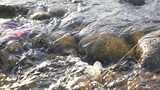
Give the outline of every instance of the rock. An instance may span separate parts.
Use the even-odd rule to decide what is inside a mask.
[[[56,56],[54,59],[50,60],[45,60],[40,63],[34,63],[34,68],[31,68],[25,72],[23,72],[20,80],[14,81],[14,83],[9,86],[6,86],[6,88],[21,89],[32,89],[30,88],[39,89],[49,89],[50,87],[50,90],[54,89],[58,90],[65,89],[73,89],[75,85],[76,87],[76,80],[81,80],[87,77],[84,71],[88,64],[81,61],[80,58],[71,56],[63,57],[65,56]],[[82,74],[85,77],[83,78],[81,77]],[[20,82],[22,82],[21,84],[17,84]],[[65,81],[62,80],[64,80],[63,77],[65,78]],[[36,86],[38,85],[39,87]],[[83,71],[84,73],[82,73]],[[66,75],[67,73],[67,77]]]
[[[17,41],[12,40],[8,42],[6,47],[7,51],[14,53],[19,52],[23,50],[23,47],[21,43]]]
[[[0,55],[0,59],[1,65],[0,63],[0,68],[2,72],[6,72],[10,66],[9,64],[8,57],[8,53],[4,51],[1,51]]]
[[[79,3],[83,1],[81,0],[71,0],[71,2],[75,3]]]
[[[142,65],[142,67],[146,69],[147,70],[155,72],[160,70],[159,67],[160,69],[160,58],[158,54],[160,53],[160,46],[159,48],[160,43],[160,39],[159,34],[160,36],[160,32],[159,30],[154,32],[153,32],[146,35],[139,40],[138,43],[139,50],[141,54],[140,55],[140,61]]]
[[[67,89],[76,90],[86,90],[90,89],[88,90],[95,88],[99,89],[99,88],[104,88],[99,86],[101,85],[97,82],[99,81],[93,80],[97,78],[97,74],[99,77],[101,70],[100,68],[100,71],[98,67],[97,69],[95,64],[95,66],[88,65],[87,63],[80,61],[76,61],[75,65],[74,63],[75,66],[70,66],[65,73],[68,75],[63,78],[61,78],[57,84],[58,85],[52,85],[52,88],[59,90],[60,89],[65,89],[69,90]],[[97,63],[98,65],[98,62]],[[99,71],[96,71],[97,70]],[[59,87],[56,87],[57,86]],[[102,90],[104,89],[101,89]]]
[[[120,36],[123,38],[125,38],[126,41],[132,46],[136,45],[139,39],[145,35],[151,32],[159,30],[160,28],[158,22],[157,24],[155,23],[150,23],[146,22],[148,23],[145,22],[144,23],[140,23],[139,25],[139,23],[132,25],[128,27],[122,32]]]
[[[29,11],[30,10],[26,7],[21,6],[17,6],[16,10],[17,9],[16,11],[19,12],[16,14],[19,14],[25,17],[26,17],[26,16]]]
[[[82,50],[82,52],[84,52],[87,56],[93,58],[90,60],[103,60],[101,61],[106,60],[109,64],[109,61],[117,61],[121,58],[128,52],[129,48],[129,47],[125,41],[123,39],[116,36],[112,34],[104,32],[100,32],[102,33],[89,33],[91,34],[81,39],[79,44]]]
[[[77,44],[75,39],[71,34],[67,33],[62,34],[61,36],[60,32],[58,36],[56,34],[56,37],[54,36],[53,46],[52,47],[49,51],[53,53],[66,54],[70,54],[68,53],[73,54],[75,54],[73,55],[77,54],[75,50],[77,49]],[[58,32],[57,33],[58,35]]]
[[[137,6],[140,6],[145,4],[145,0],[125,0],[125,1]]]
[[[24,7],[20,6],[8,5],[0,5],[0,18],[13,18],[17,16],[18,15],[26,15],[28,11],[28,9]]]
[[[101,79],[101,83],[104,85],[105,89],[113,89],[126,90],[127,88],[127,81],[129,76],[127,75],[126,75],[120,71],[110,70],[112,69],[108,69],[105,71],[106,72],[102,74]],[[112,68],[112,67],[113,66],[109,67]],[[126,73],[128,73],[127,71]]]
[[[42,6],[37,6],[39,7],[33,8],[34,9],[30,11],[29,14],[31,19],[36,20],[43,20],[51,18],[50,17],[50,15],[46,7]]]
[[[136,89],[140,90],[138,89],[142,90],[146,89],[149,90],[156,89],[154,90],[159,90],[160,88],[159,83],[160,79],[159,74],[155,75],[153,74],[155,73],[141,71],[138,75],[133,78],[134,79],[129,80],[127,84],[128,84],[127,87],[128,85],[128,90],[138,90]]]
[[[7,80],[7,76],[5,74],[1,73],[0,74],[0,86],[2,86],[9,83]]]
[[[89,74],[92,80],[96,80],[97,79],[98,80],[101,74],[103,67],[102,69],[102,65],[101,62],[97,61],[96,61],[93,66],[88,66],[86,70],[86,71],[88,74],[88,76]]]
[[[63,45],[67,47],[74,46],[76,46],[75,43],[74,37],[70,36],[72,35],[66,34],[65,35],[59,38],[59,40],[55,41],[58,43]]]
[[[48,13],[46,12],[36,12],[38,13],[34,13],[34,14],[30,16],[30,18],[36,20],[40,20],[49,19],[50,17]]]
[[[67,10],[61,7],[57,7],[59,8],[56,7],[54,8],[50,8],[49,10],[49,14],[53,17],[59,17],[59,18],[64,16],[67,11]]]
[[[34,48],[35,47],[40,48],[45,47],[46,48],[51,44],[49,44],[51,40],[49,39],[51,38],[47,37],[47,34],[43,33],[39,33],[32,38],[31,39],[32,41],[31,42]]]
[[[1,11],[0,16],[2,18],[12,18],[16,16],[16,8],[12,6],[8,6],[2,5],[0,7],[0,13]]]

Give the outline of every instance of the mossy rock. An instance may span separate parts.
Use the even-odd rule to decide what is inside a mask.
[[[107,60],[112,60],[112,61],[116,60],[116,61],[123,57],[128,51],[129,50],[129,46],[125,41],[125,40],[115,35],[109,33],[103,32],[101,33],[97,33],[91,34],[81,39],[79,45],[80,43],[81,50],[90,57],[94,58],[92,59],[102,60],[106,59]]]

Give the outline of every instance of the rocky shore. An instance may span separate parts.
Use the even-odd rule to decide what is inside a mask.
[[[0,74],[0,89],[5,90],[54,90],[160,90],[160,10],[160,0],[17,0],[0,0]]]

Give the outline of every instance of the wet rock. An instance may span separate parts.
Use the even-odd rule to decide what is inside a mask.
[[[43,20],[51,18],[50,17],[50,15],[48,11],[47,7],[43,6],[37,6],[36,8],[32,8],[34,9],[30,11],[29,14],[31,19],[36,20]]]
[[[81,59],[77,57],[67,56],[68,57],[61,56],[57,56],[53,58],[55,59],[43,61],[40,63],[34,63],[34,67],[32,68],[27,68],[30,69],[25,72],[22,71],[21,79],[16,80],[18,81],[12,81],[15,82],[10,85],[11,86],[6,86],[6,88],[19,89],[32,89],[30,88],[39,89],[51,89],[61,90],[62,88],[67,90],[68,88],[73,89],[75,83],[71,83],[72,82],[73,82],[83,75],[83,73],[85,78],[85,73],[87,73],[88,72],[84,72],[85,68],[89,65],[83,62],[79,60]],[[65,81],[63,81],[64,79],[62,78],[66,78]],[[38,85],[39,87],[36,86]],[[19,73],[18,75],[20,75]],[[73,86],[71,85],[73,84]]]
[[[69,68],[66,72],[67,76],[64,76],[66,77],[60,79],[59,81],[60,82],[56,84],[58,85],[53,85],[52,88],[57,89],[61,89],[62,87],[66,89],[69,89],[78,90],[76,89],[80,90],[78,89],[86,90],[96,88],[98,89],[99,88],[103,89],[104,88],[99,86],[101,85],[94,79],[98,79],[98,78],[100,74],[102,69],[100,68],[96,68],[98,67],[96,66],[100,67],[99,66],[98,62],[99,63],[98,61],[94,66],[89,65],[86,63],[80,61],[80,62],[75,63],[75,67],[72,67],[71,65],[70,70]]]
[[[82,2],[82,0],[70,0],[74,3],[78,3]]]
[[[137,6],[140,6],[145,4],[145,0],[123,0]]]
[[[1,51],[0,55],[1,55],[0,59],[1,65],[0,67],[2,72],[6,72],[9,67],[10,67],[8,59],[8,53],[4,51]]]
[[[82,50],[87,56],[93,58],[90,60],[100,60],[105,61],[109,63],[110,61],[112,62],[117,61],[121,58],[128,52],[129,48],[129,47],[125,41],[123,39],[116,36],[112,34],[104,32],[100,32],[102,33],[94,33],[87,36],[81,39],[79,44]]]
[[[146,35],[139,40],[138,42],[138,46],[140,50],[141,54],[139,55],[141,55],[140,60],[141,63],[143,68],[145,68],[147,70],[155,72],[160,70],[158,69],[160,68],[159,65],[160,65],[159,56],[158,54],[160,53],[159,47],[160,41],[159,35],[160,31],[158,31],[160,30],[156,31]]]
[[[70,36],[72,35],[66,34],[64,36],[60,37],[58,41],[56,42],[59,43],[67,47],[71,46],[73,46],[71,47],[76,46],[75,43],[74,37]]]
[[[135,75],[130,73],[130,71],[131,71],[133,70],[127,71],[125,71],[121,69],[117,70],[117,68],[123,67],[123,65],[121,65],[117,67],[116,67],[113,65],[111,66],[106,69],[105,70],[101,75],[99,81],[103,86],[104,84],[104,88],[107,89],[115,89],[124,90],[128,88],[127,84],[128,80],[130,77],[130,76],[134,77]]]
[[[52,48],[48,51],[52,53],[56,53],[59,54],[57,53],[62,54],[72,54],[76,55],[77,53],[76,54],[77,44],[75,39],[71,34],[67,33],[60,33],[59,31],[59,35],[58,35],[53,36],[54,39],[52,47]],[[58,34],[58,32],[56,33]]]
[[[149,23],[144,22],[142,23],[138,23],[130,26],[124,29],[124,31],[119,35],[126,40],[131,46],[136,45],[139,39],[145,35],[151,32],[156,31],[160,29],[159,24],[160,23],[155,24],[157,23]]]
[[[34,14],[30,16],[30,18],[36,20],[40,20],[49,19],[50,17],[48,13],[44,12],[36,12],[38,13],[34,13]]]
[[[7,76],[5,74],[1,73],[0,74],[0,86],[2,86],[9,83],[8,79],[7,81]]]
[[[158,90],[160,89],[159,85],[160,77],[159,79],[159,74],[154,75],[154,73],[141,71],[138,75],[133,78],[134,79],[129,80],[127,84],[128,84],[128,90],[133,90],[137,89],[140,90],[138,89],[143,90],[149,90],[153,89]]]
[[[24,49],[23,48],[23,47],[21,43],[17,41],[11,40],[13,41],[10,41],[8,42],[6,47],[7,51],[14,53],[19,52]]]
[[[19,15],[26,15],[28,11],[28,9],[24,7],[20,6],[15,6],[11,5],[13,6],[7,5],[0,5],[0,10],[1,14],[0,12],[0,18],[13,18]]]
[[[48,35],[44,33],[37,33],[37,35],[36,35],[31,39],[32,41],[31,42],[33,46],[33,47],[38,48],[44,47],[46,48],[51,44],[49,44],[50,42],[50,38],[46,36]]]
[[[18,13],[19,14],[25,17],[26,17],[26,16],[29,11],[30,10],[26,7],[21,6],[17,6],[17,10],[16,10]]]
[[[91,76],[93,80],[99,79],[99,77],[101,74],[103,67],[101,63],[102,62],[96,61],[93,66],[88,66],[86,70],[86,73],[87,71],[90,76],[90,78]]]
[[[16,11],[15,7],[2,5],[1,4],[0,9],[1,15],[0,13],[1,18],[12,18],[16,16]]]
[[[56,7],[54,8],[49,8],[49,10],[48,10],[51,16],[54,17],[63,17],[67,11],[67,10],[61,7],[57,7],[59,8]]]

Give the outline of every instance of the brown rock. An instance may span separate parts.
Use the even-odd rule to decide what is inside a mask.
[[[80,43],[80,46],[85,53],[86,54],[90,57],[92,57],[94,59],[102,60],[104,59],[111,60],[115,61],[113,60],[118,60],[122,57],[128,52],[129,48],[129,47],[125,41],[121,38],[119,38],[119,37],[109,33],[103,32],[99,33],[97,33],[91,34],[81,39],[79,45]]]

